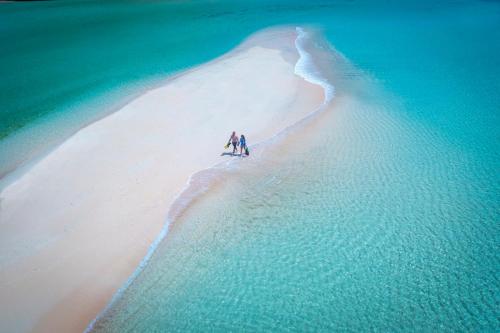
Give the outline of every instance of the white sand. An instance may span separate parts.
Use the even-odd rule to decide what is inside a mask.
[[[170,204],[185,185],[190,175],[231,157],[221,155],[224,145],[233,129],[246,135],[249,144],[265,139],[314,110],[323,100],[323,90],[293,74],[298,55],[293,44],[296,36],[293,29],[268,30],[255,35],[230,54],[192,70],[143,95],[115,113],[81,130],[39,162],[0,193],[0,332],[82,332],[134,270],[163,226]]]

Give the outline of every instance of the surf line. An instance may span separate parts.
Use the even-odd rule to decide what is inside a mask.
[[[210,187],[213,180],[223,172],[240,162],[239,159],[231,159],[195,173],[190,176],[184,188],[174,199],[168,210],[167,217],[160,232],[148,249],[146,254],[134,271],[122,286],[117,290],[108,303],[89,324],[83,333],[90,333],[94,328],[97,322],[101,320],[123,294],[146,267],[157,248],[167,235],[171,225],[189,206],[195,199],[207,191]],[[256,150],[285,137],[288,133],[299,128],[314,117],[326,109],[335,96],[335,87],[325,77],[321,76],[314,63],[314,58],[306,49],[304,44],[311,40],[309,33],[304,29],[300,27],[296,27],[297,36],[295,40],[295,46],[300,57],[294,67],[294,73],[310,83],[317,85],[323,88],[325,97],[321,105],[303,118],[291,125],[278,132],[271,137],[262,141],[249,146],[252,150]],[[253,153],[251,158],[256,158]]]

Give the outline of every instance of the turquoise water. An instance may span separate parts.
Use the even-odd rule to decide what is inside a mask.
[[[110,113],[140,93],[161,83],[167,76],[197,64],[205,62],[228,51],[253,31],[267,23],[257,21],[258,12],[249,13],[242,23],[239,17],[224,12],[226,7],[230,8],[237,5],[174,1],[51,1],[45,2],[11,3],[0,5],[0,109],[0,178],[24,164],[45,154],[82,127]],[[238,30],[227,29],[227,24],[238,26]]]
[[[4,78],[0,81],[2,138],[6,149],[30,137],[22,153],[0,149],[0,160],[11,168],[18,156],[30,156],[58,142],[84,124],[105,114],[129,93],[160,83],[162,76],[207,60],[225,52],[255,30],[280,23],[316,27],[319,32],[311,36],[325,78],[335,85],[336,95],[330,108],[280,139],[256,150],[255,157],[221,172],[222,179],[201,196],[177,219],[144,270],[99,319],[93,329],[106,332],[197,331],[499,331],[500,325],[498,306],[500,299],[500,222],[500,138],[499,129],[500,81],[500,3],[493,1],[413,1],[376,3],[372,1],[300,1],[128,2],[106,2],[82,1],[0,5],[2,49],[0,67]],[[39,142],[48,132],[36,130],[41,122],[58,132],[51,143]],[[19,139],[16,132],[28,133]]]
[[[498,6],[497,2],[407,1],[382,5],[371,1],[219,1],[204,2],[161,1],[57,1],[51,2],[10,3],[0,6],[0,102],[0,178],[20,165],[41,156],[82,127],[110,113],[143,91],[162,82],[168,75],[211,59],[231,49],[252,32],[276,24],[311,24],[320,26],[330,41],[360,67],[388,85],[411,106],[411,115],[450,129],[453,135],[463,134],[465,142],[475,136],[474,129],[489,127],[490,136],[478,144],[485,146],[499,140],[494,128],[498,122],[498,93],[499,83],[496,79],[498,64]],[[454,128],[465,122],[449,121],[448,117],[467,118],[478,126]],[[460,111],[467,108],[466,116]]]

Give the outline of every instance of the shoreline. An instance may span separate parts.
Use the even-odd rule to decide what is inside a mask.
[[[105,98],[103,109],[107,109],[107,111],[96,113],[95,116],[84,121],[82,125],[76,127],[63,136],[53,140],[52,144],[45,146],[37,146],[30,150],[36,152],[28,153],[25,158],[16,165],[4,170],[0,170],[0,192],[30,170],[35,165],[57,149],[65,142],[82,130],[110,116],[119,111],[135,100],[150,92],[163,87],[171,83],[177,79],[212,64],[222,61],[255,44],[256,41],[252,40],[252,35],[275,31],[276,30],[289,29],[289,26],[276,26],[256,31],[242,40],[235,47],[211,60],[189,67],[171,72],[166,76],[161,77],[158,75],[153,76],[141,83],[135,83],[130,86],[123,88],[128,91],[126,94],[117,91],[113,91],[115,98]],[[45,118],[37,120],[31,124],[28,124],[17,132],[4,138],[0,144],[0,148],[8,149],[15,151],[11,146],[11,141],[16,147],[17,145],[24,146],[25,142],[40,138],[36,136],[34,138],[30,132],[34,130],[38,132],[48,132],[52,130],[53,122],[64,125],[68,121],[65,116],[62,117],[57,114],[53,114]],[[85,102],[85,110],[94,108],[98,108],[101,103],[91,102]],[[79,109],[79,107],[71,106],[70,109]],[[77,110],[76,113],[81,112]]]
[[[217,62],[222,60],[226,57],[230,57],[247,43],[248,37],[234,48],[227,52],[209,61],[179,71],[175,71],[163,78],[150,78],[142,84],[137,84],[137,88],[126,87],[125,89],[130,91],[128,96],[122,93],[112,92],[118,95],[117,99],[109,99],[104,108],[109,110],[100,113],[95,117],[86,121],[63,139],[51,145],[37,147],[31,150],[38,152],[28,154],[29,156],[18,164],[8,169],[0,170],[0,192],[30,170],[35,165],[56,150],[65,142],[82,130],[110,116],[119,111],[135,100],[150,92],[165,86],[179,78],[195,71],[203,67]],[[7,137],[0,143],[0,147],[7,146],[6,148],[14,150],[8,146],[11,141],[16,145],[24,145],[24,142],[32,140],[30,132],[35,129],[37,132],[44,131],[46,132],[52,129],[52,121],[64,123],[66,121],[58,115],[54,114],[46,118],[35,121],[33,124],[29,124],[19,130],[19,132]],[[84,109],[96,107],[92,102]]]
[[[191,175],[186,185],[169,207],[168,214],[164,226],[155,240],[151,245],[148,252],[131,275],[120,289],[118,289],[109,302],[90,323],[84,331],[86,333],[92,332],[96,323],[105,316],[107,312],[133,282],[149,262],[161,242],[167,237],[169,230],[175,222],[191,205],[194,201],[210,189],[211,186],[222,178],[231,166],[232,163],[240,163],[240,161],[234,159],[218,163],[206,169],[201,170]],[[301,77],[308,82],[321,86],[324,91],[324,95],[323,102],[311,112],[296,122],[276,133],[271,137],[249,146],[253,153],[264,145],[284,136],[286,136],[287,132],[300,126],[310,118],[316,115],[327,107],[333,99],[335,94],[334,87],[328,84],[325,80],[314,75],[308,75],[313,69],[309,67],[314,63],[304,64],[311,56],[300,44],[299,39],[305,39],[307,34],[302,28],[296,27],[297,34],[295,45],[300,56],[295,66],[295,74]],[[208,174],[206,178],[204,174]]]
[[[281,45],[282,49],[278,47],[271,48],[267,49],[265,47],[269,47],[272,45],[265,45],[270,43],[275,44],[277,39],[281,33],[281,38],[283,39],[283,35],[289,38],[295,34],[295,32],[291,32],[290,29],[278,28],[273,29],[267,29],[262,32],[258,32],[250,37],[241,44],[236,48],[228,53],[214,60],[202,65],[186,71],[176,77],[167,79],[168,83],[161,87],[147,92],[136,99],[126,106],[129,106],[146,95],[150,94],[155,95],[156,90],[160,90],[167,86],[176,84],[175,80],[186,80],[185,77],[196,76],[201,72],[214,66],[217,66],[217,64],[225,66],[224,62],[227,61],[231,62],[235,58],[243,53],[253,50],[256,56],[265,52],[269,53],[269,54],[265,56],[272,56],[267,50],[279,50],[280,56],[283,61],[288,62],[288,68],[290,65],[290,59],[294,60],[293,59],[293,53],[292,53],[284,47],[285,45]],[[79,307],[78,311],[87,319],[80,317],[82,316],[76,316],[79,320],[80,324],[77,326],[81,328],[80,330],[84,329],[85,327],[89,328],[88,324],[92,318],[95,318],[98,313],[102,312],[104,307],[106,303],[108,303],[111,296],[116,294],[116,290],[125,287],[124,282],[128,280],[133,273],[138,268],[137,263],[141,264],[144,259],[144,252],[147,251],[146,254],[150,252],[153,244],[153,249],[155,244],[154,239],[161,240],[161,233],[158,237],[159,232],[158,231],[162,232],[163,228],[166,228],[165,231],[169,228],[168,227],[163,217],[159,222],[158,220],[149,228],[153,228],[147,233],[151,235],[146,238],[141,240],[141,245],[135,245],[144,250],[140,250],[138,249],[130,252],[136,251],[136,254],[132,256],[129,256],[129,261],[132,257],[132,263],[122,264],[122,273],[118,273],[116,269],[110,269],[108,274],[114,274],[116,282],[112,283],[111,290],[108,286],[107,292],[104,292],[105,295],[101,294],[103,293],[102,287],[100,292],[96,293],[96,299],[99,293],[101,300],[99,301],[95,300],[93,301],[99,303],[92,306],[86,308],[87,313],[94,313],[91,318],[88,318],[89,314],[83,315],[84,311],[83,306]],[[61,320],[66,322],[62,323],[60,318],[61,316],[61,311],[66,312],[74,317],[74,313],[68,308],[72,307],[67,305],[71,302],[75,302],[75,298],[70,296],[76,292],[81,292],[92,286],[86,285],[88,286],[83,286],[70,288],[70,290],[73,290],[72,293],[64,293],[69,296],[55,303],[54,302],[52,306],[48,306],[48,310],[43,311],[43,313],[38,315],[38,319],[34,319],[34,322],[32,322],[32,327],[34,327],[35,331],[48,331],[52,329],[68,329],[72,330],[76,329],[75,322],[72,322],[71,318],[66,320]],[[88,126],[81,130],[74,136],[70,139],[73,139],[90,128],[92,129],[104,122],[108,121],[114,117],[120,117],[114,115],[120,115],[124,113],[122,109]],[[250,138],[261,138],[260,142],[273,135],[271,133],[276,133],[277,129],[275,127],[266,129],[266,126],[260,130],[261,133],[257,135],[254,135]],[[317,90],[318,87],[312,85],[304,81],[300,84],[301,88],[300,90],[303,95],[305,90],[316,91],[313,95],[318,93]],[[290,122],[292,123],[305,117],[312,110],[308,110],[309,112],[298,110],[299,113],[296,117],[295,121],[291,121],[294,119],[279,120],[284,124]],[[304,104],[299,106],[299,109],[309,106],[313,100],[318,100],[316,96],[310,96],[306,98],[306,101],[301,102]],[[167,215],[170,210],[173,204],[176,200],[177,196],[171,199],[174,200],[163,199],[162,201],[163,203],[171,201],[170,205],[163,206],[163,211],[167,210]],[[173,191],[176,193],[183,193],[186,186],[184,181],[181,179],[175,181],[176,185],[172,187],[179,188],[179,184],[184,183],[181,189]],[[68,149],[67,145],[67,141],[60,146],[62,147],[55,148],[55,153],[62,149]],[[190,89],[196,89],[196,85],[193,84],[193,82],[183,82],[187,84],[189,89],[186,91],[190,91]],[[37,248],[31,255],[36,257],[39,251]],[[96,281],[92,281],[93,280],[90,276],[89,278],[91,281],[87,282],[91,284],[96,284]],[[244,55],[247,56],[245,59],[239,59],[240,63],[237,65],[241,65],[248,56]],[[10,185],[5,188],[9,189],[11,185],[16,183],[21,180],[17,180]],[[77,142],[77,143],[85,145],[85,142]],[[88,220],[84,218],[82,221],[86,223]],[[25,261],[23,257],[17,261]],[[39,262],[41,258],[39,258],[33,262]],[[101,127],[101,133],[106,133],[102,131],[105,129]],[[140,228],[141,232],[144,232],[143,228]],[[100,289],[95,286],[92,287],[95,289]],[[84,298],[90,298],[86,294]],[[221,134],[225,137],[227,133]],[[31,265],[27,265],[27,267],[23,270],[25,270]],[[34,168],[35,168],[40,164],[36,164]],[[31,170],[27,173],[27,174],[31,174]],[[25,175],[20,177],[21,179],[26,176]],[[27,259],[31,259],[29,254]],[[77,300],[81,296],[76,296]],[[281,118],[285,118],[289,117],[288,113],[286,117]],[[217,159],[221,159],[220,158],[217,154]],[[264,49],[262,48],[262,44],[264,44]],[[160,204],[156,207],[162,207]],[[294,88],[298,90],[298,86]],[[316,109],[316,107],[312,107],[312,109]],[[259,124],[255,123],[255,127]],[[210,168],[210,164],[206,167]],[[16,262],[12,265],[16,266]],[[286,47],[290,48],[288,44]],[[254,49],[258,47],[261,49]],[[301,81],[303,79],[297,78]],[[284,81],[283,84],[287,82],[288,81]],[[294,100],[295,104],[298,102]],[[45,161],[43,158],[41,162]],[[197,173],[197,172],[191,174],[193,175]],[[22,268],[19,273],[23,271]],[[119,274],[121,278],[117,277]],[[289,123],[285,128],[290,125]],[[275,64],[272,64],[274,68]],[[4,193],[2,190],[2,196]],[[297,37],[295,35],[294,39]],[[101,255],[103,253],[98,253]],[[72,309],[75,311],[77,309]],[[265,60],[265,57],[262,59]],[[262,123],[262,120],[259,121]],[[283,40],[281,41],[283,44]],[[200,81],[199,83],[204,81]],[[203,168],[200,170],[204,170]],[[160,226],[164,226],[160,228]],[[294,73],[291,74],[295,75]],[[153,237],[156,236],[157,238]]]

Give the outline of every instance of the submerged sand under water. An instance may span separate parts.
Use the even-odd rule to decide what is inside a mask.
[[[498,265],[496,250],[498,226],[494,221],[499,211],[491,196],[479,197],[481,187],[487,186],[481,178],[471,179],[471,167],[480,172],[472,157],[430,127],[406,116],[398,99],[381,88],[380,84],[327,45],[318,35],[312,44],[317,68],[335,87],[335,97],[330,105],[254,151],[259,156],[226,169],[218,175],[224,179],[213,183],[210,189],[181,214],[143,271],[91,328],[96,332],[151,331],[194,332],[207,330],[220,331],[270,331],[274,332],[307,331],[492,331],[499,327],[496,305],[498,286],[494,267]]]

